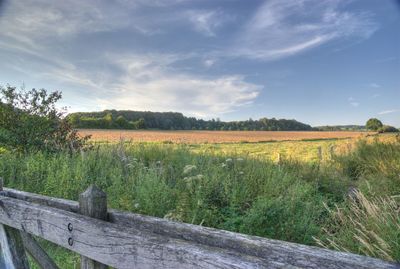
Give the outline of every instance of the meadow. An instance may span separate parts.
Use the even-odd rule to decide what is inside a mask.
[[[40,151],[24,153],[17,153],[4,150],[0,152],[0,174],[5,180],[6,186],[22,190],[75,200],[93,182],[108,193],[109,207],[189,223],[271,238],[353,252],[389,260],[400,260],[400,218],[398,212],[400,197],[400,140],[394,135],[379,135],[351,138],[338,137],[321,139],[325,132],[317,137],[295,141],[216,143],[200,143],[140,142],[121,140],[108,143],[94,141],[91,149],[71,154],[67,152],[49,153]],[[61,268],[79,268],[79,257],[49,243],[43,243]]]

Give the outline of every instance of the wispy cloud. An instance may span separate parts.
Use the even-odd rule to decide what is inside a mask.
[[[400,111],[399,109],[394,109],[390,110],[387,110],[379,112],[378,115],[383,115],[395,113]]]
[[[364,12],[356,13],[341,10],[341,1],[322,1],[304,0],[300,1],[282,0],[266,1],[257,11],[252,18],[245,26],[237,41],[237,43],[234,53],[251,58],[265,60],[271,60],[297,54],[312,48],[325,44],[329,41],[352,37],[363,38],[367,38],[377,30],[378,26],[372,18],[372,14]]]
[[[211,37],[216,36],[216,30],[222,26],[225,23],[232,20],[234,18],[226,14],[220,10],[190,10],[185,13],[187,18],[192,24],[194,26],[195,30],[207,36]]]
[[[369,87],[374,88],[381,88],[381,85],[376,83],[371,83],[370,82]]]
[[[179,55],[162,56],[162,55],[122,55],[118,57],[113,56],[114,62],[123,72],[116,82],[109,85],[113,90],[113,96],[97,100],[105,108],[116,107],[129,109],[147,109],[150,107],[155,110],[164,111],[182,111],[191,115],[203,117],[229,112],[243,106],[251,104],[258,95],[263,86],[247,82],[243,76],[237,75],[230,75],[214,77],[207,77],[181,73],[174,73],[170,66],[180,59]]]
[[[96,64],[100,66],[110,66],[118,71],[112,76],[99,70],[89,71],[78,69],[74,67],[66,68],[49,68],[38,74],[39,78],[85,89],[85,96],[94,94],[94,97],[87,101],[96,103],[87,105],[93,109],[113,109],[111,108],[138,110],[171,111],[180,111],[192,116],[203,117],[209,117],[233,111],[241,107],[251,105],[257,97],[263,86],[248,82],[242,75],[202,76],[176,71],[173,65],[190,57],[186,55],[172,54],[150,54],[145,55],[133,54],[110,54],[96,60]]]
[[[349,97],[348,100],[349,104],[354,107],[359,107],[360,103],[353,98],[354,97]]]

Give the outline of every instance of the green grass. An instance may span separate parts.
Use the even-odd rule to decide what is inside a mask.
[[[318,147],[328,149],[339,140],[326,141],[308,141],[269,143],[250,143],[215,145],[180,145],[155,143],[98,145],[88,152],[72,154],[62,153],[52,154],[41,152],[18,154],[7,152],[0,153],[0,174],[5,180],[6,186],[22,190],[75,200],[92,182],[107,192],[109,207],[211,227],[316,246],[317,242],[336,241],[349,251],[367,254],[350,242],[356,228],[350,221],[345,225],[336,225],[332,213],[336,207],[351,208],[351,201],[346,196],[350,185],[359,188],[367,198],[373,199],[398,195],[400,191],[400,143],[360,143],[352,153],[333,157],[324,154],[322,162],[318,157]],[[46,246],[62,268],[76,268],[78,257],[46,242]],[[274,150],[292,152],[302,152],[302,156],[282,158],[279,164],[270,156]],[[397,245],[391,244],[392,259],[399,260]],[[382,231],[392,236],[393,227],[375,230],[378,234]],[[368,255],[389,259],[373,253]],[[344,210],[346,217],[352,212]],[[382,226],[370,225],[371,229]],[[326,231],[336,231],[332,235]]]

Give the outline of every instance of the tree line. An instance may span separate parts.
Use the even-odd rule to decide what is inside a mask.
[[[73,127],[85,129],[89,128],[104,129],[150,129],[173,130],[243,130],[255,131],[257,130],[268,131],[308,131],[313,129],[310,125],[299,122],[295,120],[269,118],[262,118],[258,120],[249,119],[242,121],[234,121],[226,122],[219,119],[204,120],[193,117],[185,117],[182,113],[174,112],[164,112],[134,111],[124,110],[120,111],[114,110],[106,110],[101,112],[80,112],[69,114],[67,118]]]

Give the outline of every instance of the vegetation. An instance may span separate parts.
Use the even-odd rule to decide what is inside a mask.
[[[182,113],[170,112],[151,112],[129,111],[106,110],[102,112],[80,113],[71,113],[68,117],[72,125],[76,128],[120,129],[141,129],[145,128],[150,129],[175,130],[253,130],[276,131],[302,131],[312,130],[312,126],[293,120],[279,119],[271,118],[273,119],[262,118],[258,120],[253,120],[224,122],[217,119],[207,120],[197,119],[193,117],[185,117]]]
[[[18,90],[14,87],[8,86],[6,87],[0,87],[0,146],[26,151],[31,150],[39,150],[58,151],[66,149],[73,150],[83,147],[84,143],[88,138],[81,138],[77,135],[77,131],[73,130],[69,122],[62,118],[63,113],[56,109],[55,104],[61,97],[61,93],[56,91],[49,94],[43,89],[39,90],[33,89],[30,91]]]
[[[366,128],[373,131],[376,131],[383,127],[383,125],[381,121],[375,118],[372,118],[368,120],[366,124]]]
[[[400,220],[399,216],[400,170],[400,137],[389,134],[370,136],[358,141],[354,139],[222,144],[125,143],[101,144],[92,143],[92,147],[82,150],[87,138],[81,139],[69,123],[82,119],[74,114],[66,121],[54,105],[62,96],[57,92],[49,94],[44,90],[19,91],[11,87],[1,88],[0,111],[0,131],[1,137],[0,158],[0,174],[5,180],[6,186],[31,192],[75,200],[91,184],[95,184],[108,193],[109,207],[168,219],[305,244],[322,246],[400,262]],[[79,257],[47,242],[42,242],[48,251],[63,268],[76,268]],[[112,129],[115,123],[121,126],[131,124],[133,120],[108,112],[102,118],[106,127]],[[246,121],[243,126],[258,126],[262,121]],[[367,127],[371,129],[379,125],[373,118]],[[146,118],[140,118],[133,123],[147,124]],[[277,125],[286,122],[274,120]],[[211,124],[224,124],[212,120]]]
[[[391,133],[398,132],[400,131],[396,128],[392,126],[384,125],[378,129],[378,132],[381,133]]]
[[[213,145],[185,145],[153,143],[123,143],[108,145],[98,145],[86,152],[69,154],[65,152],[52,153],[40,151],[13,154],[7,150],[0,155],[0,174],[5,178],[7,186],[23,190],[76,200],[78,196],[89,184],[95,183],[108,193],[110,207],[180,221],[283,240],[312,245],[319,244],[327,247],[359,253],[391,260],[400,260],[397,236],[399,231],[398,204],[400,164],[400,143],[390,136],[390,143],[385,135],[382,142],[371,140],[358,143],[351,152],[332,156],[324,154],[321,161],[318,157],[318,143],[327,143],[324,152],[329,150],[329,141],[305,141],[252,144],[236,144],[237,151],[227,151],[224,144],[212,149]],[[292,144],[294,149],[299,147],[303,143],[303,150],[309,149],[313,159],[292,159],[283,154],[281,160],[271,160],[260,155],[245,155],[246,148],[251,145],[276,145],[281,152]],[[78,258],[52,246],[48,249],[57,255],[57,259],[72,268]],[[377,212],[376,218],[371,217],[367,207],[373,205]],[[351,189],[358,189],[356,198],[350,193]],[[365,199],[361,205],[353,199]],[[385,247],[384,252],[379,251],[383,243]],[[338,148],[341,141],[336,141]]]
[[[323,131],[366,131],[366,126],[362,125],[328,125],[324,126],[320,126],[314,127],[314,130]]]

